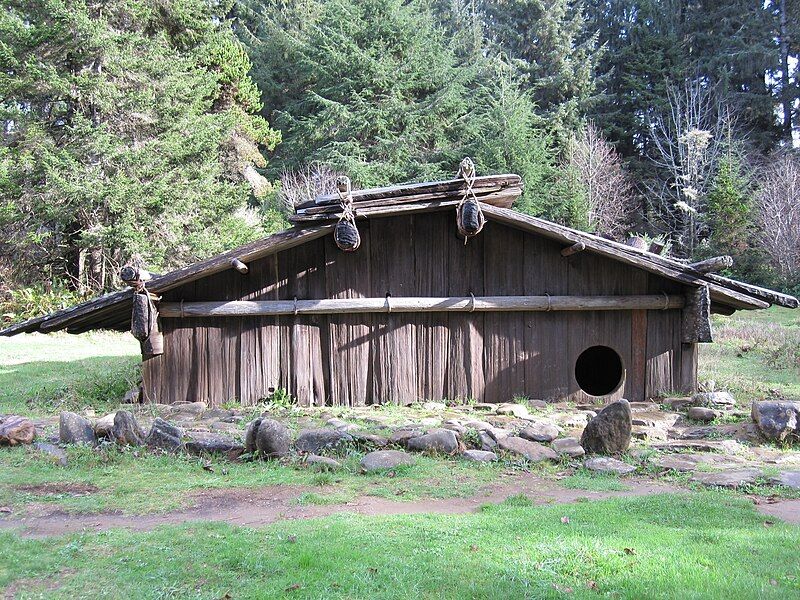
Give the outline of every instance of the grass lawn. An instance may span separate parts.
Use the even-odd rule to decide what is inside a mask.
[[[87,598],[527,598],[800,598],[800,527],[765,522],[749,501],[725,494],[705,492],[688,495],[664,495],[533,508],[518,497],[471,515],[366,517],[343,515],[313,520],[285,522],[260,529],[198,523],[137,534],[121,530],[43,540],[23,540],[10,533],[0,534],[0,588],[18,582],[18,597]]]

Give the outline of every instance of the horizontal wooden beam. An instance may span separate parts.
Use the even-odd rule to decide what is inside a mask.
[[[198,317],[259,316],[315,314],[398,313],[437,312],[589,311],[600,310],[659,310],[684,308],[684,299],[681,295],[656,295],[606,296],[495,296],[473,297],[406,297],[255,301],[183,302],[163,302],[159,304],[159,315],[165,318]]]
[[[568,257],[575,254],[579,253],[585,250],[586,246],[584,242],[579,241],[561,250],[561,255],[564,257]]]
[[[249,270],[248,266],[238,258],[232,258],[231,261],[231,266],[237,271],[242,274],[247,274]]]
[[[704,274],[717,272],[733,266],[733,258],[730,256],[724,255],[707,259],[699,262],[693,263],[689,266],[697,271]]]

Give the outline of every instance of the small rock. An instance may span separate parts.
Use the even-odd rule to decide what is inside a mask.
[[[40,452],[49,456],[59,465],[63,467],[66,467],[68,463],[68,455],[63,449],[50,443],[37,442],[32,445]]]
[[[629,403],[623,399],[608,405],[594,418],[588,423],[581,436],[581,444],[587,453],[610,454],[622,453],[629,447],[631,438],[632,420]]]
[[[706,452],[720,452],[730,454],[735,454],[742,451],[743,446],[734,440],[673,440],[655,442],[651,444],[651,448],[659,450],[678,452],[683,451]]]
[[[588,459],[583,463],[586,468],[597,472],[623,474],[628,474],[636,470],[636,467],[619,460],[609,457],[595,457]]]
[[[539,399],[528,399],[527,404],[532,408],[540,409],[544,409],[549,406],[547,402],[543,400]]]
[[[446,404],[439,402],[425,402],[422,406],[423,410],[434,411],[443,411],[447,409]]]
[[[244,447],[229,437],[219,434],[196,431],[191,431],[187,433],[189,438],[184,444],[184,448],[188,453],[197,455],[212,454],[216,454],[223,455],[230,460],[236,460],[244,451]]]
[[[350,434],[355,442],[366,445],[381,448],[388,445],[388,438],[379,435],[366,433],[357,431],[352,431]]]
[[[669,398],[664,398],[663,403],[668,406],[674,411],[679,411],[693,404],[692,397],[667,397]]]
[[[277,458],[285,456],[289,454],[289,448],[291,439],[289,431],[286,426],[275,420],[266,418],[262,418],[259,423],[255,438],[256,449],[261,458]]]
[[[514,435],[498,440],[498,446],[505,451],[522,456],[533,462],[540,462],[546,460],[558,461],[558,455],[555,451],[536,442],[533,442]]]
[[[112,431],[112,436],[116,443],[123,446],[128,445],[134,446],[143,445],[145,434],[137,422],[133,414],[127,411],[118,411],[115,415]]]
[[[488,429],[492,429],[493,426],[489,423],[485,421],[476,419],[473,419],[466,421],[462,424],[467,428],[474,429],[480,431]]]
[[[736,403],[735,399],[730,393],[722,391],[712,391],[710,392],[700,392],[692,396],[692,404],[696,406],[711,407],[733,407]]]
[[[422,430],[415,428],[402,428],[393,432],[388,439],[389,444],[405,447],[410,439],[422,435]]]
[[[112,438],[113,434],[114,421],[116,414],[116,412],[106,415],[94,422],[94,427],[95,433],[97,438]]]
[[[364,472],[372,472],[397,468],[403,466],[410,466],[414,464],[414,460],[412,456],[402,451],[392,450],[381,450],[368,453],[362,459],[360,463],[361,470]]]
[[[452,431],[456,433],[459,437],[467,432],[467,428],[459,423],[455,422],[447,422],[442,425],[442,429],[447,429]]]
[[[497,405],[489,403],[477,403],[472,405],[471,404],[471,408],[476,411],[489,412],[494,412],[497,406]]]
[[[337,461],[331,458],[312,454],[310,454],[305,456],[304,463],[308,465],[313,469],[319,471],[334,471],[340,469],[342,465]]]
[[[145,444],[150,447],[158,448],[172,452],[178,451],[182,445],[182,440],[183,432],[177,427],[158,417],[154,421],[148,434],[145,440]]]
[[[770,477],[770,484],[778,485],[798,490],[800,490],[800,471],[785,471],[774,477]]]
[[[199,415],[206,411],[208,407],[206,402],[199,401],[195,402],[177,403],[172,405],[172,413],[182,413],[188,415]]]
[[[632,413],[643,412],[653,412],[659,410],[659,406],[657,403],[648,401],[644,402],[640,401],[629,402]]]
[[[491,462],[499,460],[497,456],[494,452],[489,451],[475,450],[473,449],[464,451],[461,456],[466,459],[470,461],[479,462]]]
[[[35,424],[30,419],[20,416],[14,415],[11,415],[0,418],[0,445],[8,445],[12,446],[28,444],[32,443],[36,435]]]
[[[784,441],[793,436],[800,436],[800,402],[784,401],[757,401],[752,403],[751,414],[753,420],[764,437],[773,441]]]
[[[660,456],[655,460],[655,464],[660,468],[674,470],[680,472],[691,472],[697,470],[701,465],[706,466],[712,466],[720,468],[735,468],[740,467],[746,464],[745,460],[737,456],[731,456],[709,453],[691,453],[689,454],[673,454]]]
[[[708,486],[731,488],[737,488],[743,485],[753,484],[761,475],[761,471],[757,469],[743,469],[739,470],[731,470],[716,472],[709,472],[695,473],[690,480]]]
[[[256,442],[256,438],[260,424],[261,424],[262,418],[256,418],[248,424],[245,430],[244,439],[245,453],[252,455],[254,455],[257,450]]]
[[[459,450],[458,438],[453,431],[446,429],[435,429],[423,435],[409,439],[406,446],[408,450],[420,452],[439,452],[447,454],[453,454]]]
[[[718,412],[706,407],[698,406],[692,406],[687,410],[687,415],[690,419],[706,423],[713,421],[718,416]]]
[[[532,423],[520,431],[518,435],[524,439],[539,442],[550,442],[557,438],[560,432],[559,428],[552,424],[542,421],[532,422]]]
[[[481,443],[481,450],[486,451],[490,451],[494,449],[497,445],[497,440],[488,432],[490,431],[479,431],[478,436]]]
[[[89,420],[81,416],[71,412],[62,412],[59,417],[59,439],[61,443],[68,444],[74,444],[81,443],[94,444],[96,440],[94,431]]]
[[[353,441],[352,436],[345,432],[334,429],[306,429],[301,431],[295,443],[296,450],[300,452],[306,452],[316,454],[323,450],[335,450],[340,448],[347,443]]]
[[[518,418],[529,416],[529,412],[527,407],[521,404],[505,403],[497,406],[495,412],[500,415],[511,415]]]
[[[572,458],[577,458],[585,455],[585,451],[577,438],[568,437],[566,438],[556,439],[551,443],[551,447],[560,455],[565,455]]]

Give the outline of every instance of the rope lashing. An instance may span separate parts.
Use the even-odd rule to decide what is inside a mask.
[[[294,302],[293,315],[296,316],[298,315],[298,303],[297,296],[294,296]]]
[[[349,177],[343,176],[337,177],[337,189],[341,210],[341,215],[335,227],[334,234],[334,239],[337,247],[343,251],[350,252],[357,250],[361,242],[360,234],[355,223],[355,212],[353,204],[351,181]]]
[[[387,313],[392,313],[390,300],[391,296],[388,292],[386,296],[386,301]]]
[[[547,310],[545,311],[549,312],[552,310],[551,297],[549,293],[546,293],[547,301]]]
[[[470,308],[469,312],[474,312],[475,308],[475,298],[474,293],[470,292],[470,298],[471,296],[470,304]]]
[[[485,222],[485,218],[473,188],[476,177],[476,171],[474,163],[468,156],[461,161],[457,177],[464,179],[466,185],[463,196],[457,207],[457,224],[459,233],[464,237],[465,245],[469,238],[478,234],[482,229]]]
[[[664,297],[664,305],[662,309],[663,310],[667,310],[669,307],[669,297],[666,292],[661,291]]]

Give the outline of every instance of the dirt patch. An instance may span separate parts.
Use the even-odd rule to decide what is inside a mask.
[[[28,578],[16,580],[7,586],[3,592],[2,600],[14,600],[20,595],[24,594],[28,596],[47,591],[53,591],[62,587],[64,579],[76,571],[69,569],[62,569],[59,573],[50,576],[38,578]]]
[[[91,484],[63,483],[46,483],[44,484],[26,484],[13,486],[15,490],[38,495],[46,496],[49,495],[63,495],[82,496],[98,492],[100,488]]]
[[[513,495],[525,494],[536,504],[570,503],[582,499],[603,499],[613,497],[639,496],[678,491],[675,487],[645,479],[634,478],[624,480],[630,489],[624,491],[602,492],[562,488],[558,482],[524,474],[511,482],[482,488],[476,495],[465,498],[429,499],[414,501],[400,501],[371,496],[361,496],[350,502],[324,505],[300,505],[296,500],[302,493],[310,491],[320,494],[334,493],[336,488],[313,488],[298,486],[272,486],[257,488],[216,489],[203,491],[192,496],[193,508],[160,514],[128,515],[117,513],[74,514],[60,510],[0,518],[0,528],[18,529],[22,535],[30,537],[43,537],[83,531],[100,531],[120,527],[140,531],[147,531],[162,525],[182,524],[195,521],[224,522],[241,526],[258,527],[283,520],[320,517],[341,513],[353,513],[368,516],[429,513],[438,514],[462,514],[476,511],[486,504],[498,503]]]
[[[776,517],[789,523],[800,524],[800,499],[785,500],[774,498],[753,498],[757,510],[764,515],[769,516]]]

